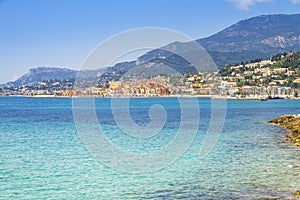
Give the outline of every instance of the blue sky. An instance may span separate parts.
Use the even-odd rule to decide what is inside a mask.
[[[300,0],[177,0],[65,0],[0,0],[0,66],[1,70],[0,77],[0,83],[12,80],[25,73],[31,68],[42,66],[48,66],[65,67],[75,69],[79,67],[91,50],[104,40],[111,36],[130,29],[146,27],[159,27],[173,29],[196,39],[211,35],[243,19],[264,14],[289,14],[300,13]]]

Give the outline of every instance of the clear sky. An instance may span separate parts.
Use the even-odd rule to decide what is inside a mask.
[[[31,68],[42,66],[63,67],[74,69],[78,68],[91,50],[104,40],[113,35],[129,29],[147,27],[159,27],[173,29],[196,39],[211,35],[243,19],[265,14],[289,14],[300,13],[300,0],[0,0],[0,79],[0,84],[12,80],[25,73]]]

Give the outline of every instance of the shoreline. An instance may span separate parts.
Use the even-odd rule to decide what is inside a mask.
[[[245,100],[251,100],[264,101],[268,100],[268,98],[260,97],[228,97],[220,96],[216,96],[211,99],[218,100],[240,100],[238,101]]]
[[[289,141],[293,143],[295,147],[300,147],[300,114],[287,114],[289,115],[284,115],[271,120],[267,122],[268,124],[280,126],[278,127],[282,128],[287,129],[287,133],[285,137],[286,141]],[[299,197],[300,195],[300,190],[296,190],[293,195]]]
[[[93,95],[73,96],[68,96],[48,95],[35,95],[31,96],[23,95],[12,95],[8,96],[2,96],[5,97],[16,97],[35,98],[209,98],[213,100],[224,100],[243,101],[259,101],[278,100],[300,100],[300,97],[296,98],[277,98],[279,99],[274,98],[274,99],[266,97],[232,97],[216,95],[178,95],[158,96],[124,96],[120,95],[116,96],[105,96],[105,97],[97,95]]]
[[[285,136],[287,140],[295,144],[293,145],[299,147],[300,147],[300,114],[287,114],[289,115],[284,115],[271,120],[267,122],[269,124],[276,125],[280,127],[288,130],[287,135]]]

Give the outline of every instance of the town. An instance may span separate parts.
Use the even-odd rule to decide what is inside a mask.
[[[71,97],[75,96],[82,97],[90,96],[101,97],[177,97],[183,96],[208,97],[226,99],[266,99],[270,98],[274,99],[278,98],[297,99],[300,93],[300,52],[290,52],[276,55],[266,60],[260,59],[253,60],[250,62],[242,62],[237,64],[233,64],[223,67],[217,71],[211,72],[201,72],[190,74],[168,76],[159,76],[146,79],[135,79],[125,80],[122,78],[105,82],[91,83],[86,84],[84,80],[80,80],[80,84],[78,84],[78,80],[74,79],[54,80],[46,80],[42,82],[17,87],[11,86],[0,88],[0,92],[1,96],[19,95],[31,97]]]

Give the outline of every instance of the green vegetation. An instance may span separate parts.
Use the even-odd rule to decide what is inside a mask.
[[[286,53],[278,54],[273,56],[268,60],[264,61],[260,58],[253,60],[248,64],[248,62],[241,62],[239,65],[235,64],[231,64],[224,67],[220,69],[219,73],[223,79],[223,80],[236,81],[238,87],[246,86],[279,86],[295,88],[299,88],[299,83],[294,81],[300,77],[300,52],[292,52]]]

